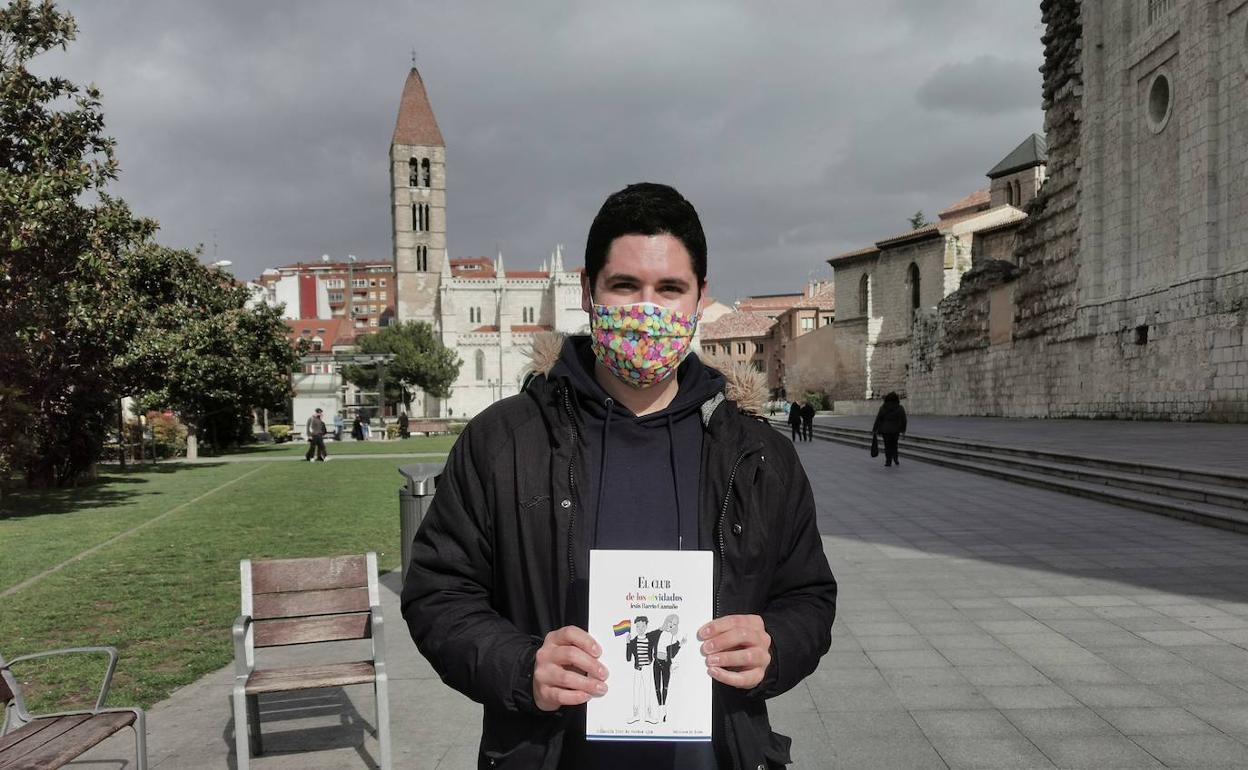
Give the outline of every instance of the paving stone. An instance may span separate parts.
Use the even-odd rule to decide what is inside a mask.
[[[1080,703],[1064,689],[1054,685],[1005,685],[1001,686],[979,686],[978,691],[998,709],[1028,709],[1077,707]]]
[[[1037,736],[1118,735],[1118,731],[1095,712],[1085,707],[1078,707],[1043,709],[1010,709],[1000,712],[1008,719],[1025,735],[1033,739]]]
[[[1157,707],[1159,708],[1102,708],[1098,710],[1099,716],[1111,724],[1124,734],[1129,736],[1142,735],[1174,735],[1214,733],[1215,729],[1207,723],[1182,708]]]
[[[1058,767],[1074,770],[1099,770],[1119,767],[1124,770],[1144,770],[1148,768],[1163,768],[1162,764],[1130,739],[1124,736],[1088,735],[1070,736],[1038,736],[1033,739],[1040,750]]]
[[[1072,684],[1065,685],[1065,690],[1084,704],[1094,709],[1118,707],[1124,708],[1135,707],[1161,707],[1173,705],[1170,700],[1152,688],[1139,685]]]
[[[957,669],[963,677],[973,685],[982,686],[1025,685],[1046,685],[1052,683],[1040,672],[1029,665],[1008,665],[1006,666],[961,666]]]
[[[988,710],[930,710],[914,712],[914,719],[926,735],[933,739],[948,737],[990,736],[995,737],[1012,737],[1020,735],[1017,728],[999,712]]]
[[[1216,735],[1168,735],[1164,736],[1141,736],[1134,738],[1135,742],[1167,766],[1173,768],[1235,768],[1239,770],[1248,766],[1248,746],[1232,738]]]
[[[940,654],[934,650],[897,650],[893,651],[868,651],[867,655],[874,664],[881,669],[890,668],[941,667],[946,667],[950,665],[949,661]]]
[[[959,768],[993,770],[1029,770],[1033,768],[1052,768],[1056,766],[1030,741],[1020,735],[1007,737],[979,736],[934,738],[932,744],[950,768]]]

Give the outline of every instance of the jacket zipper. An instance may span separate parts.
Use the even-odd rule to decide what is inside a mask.
[[[570,583],[574,583],[576,578],[576,571],[574,559],[574,529],[576,514],[575,500],[576,496],[574,473],[574,467],[576,448],[579,443],[574,414],[568,396],[566,386],[562,391],[562,400],[569,419],[570,433],[573,445],[573,451],[569,460],[568,473],[570,489],[570,509],[567,542],[567,557],[569,569]]]
[[[722,586],[726,554],[724,530],[724,524],[737,472],[741,462],[750,454],[757,451],[759,447],[755,447],[742,451],[737,457],[732,466],[717,526],[720,561],[720,575],[715,588],[714,600],[713,617],[719,617],[719,602]]]

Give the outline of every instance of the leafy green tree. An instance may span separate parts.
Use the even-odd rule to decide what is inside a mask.
[[[130,343],[124,331],[137,306],[116,289],[125,251],[152,235],[156,223],[134,217],[124,202],[104,194],[103,187],[117,175],[113,139],[106,137],[98,92],[94,87],[81,88],[60,77],[36,77],[26,67],[35,56],[55,48],[66,48],[77,32],[72,16],[58,12],[49,1],[36,5],[26,0],[13,0],[0,10],[0,330],[0,468],[0,475],[20,470],[32,485],[69,485],[91,475],[107,428],[116,425],[120,372],[114,364]]]
[[[127,268],[128,289],[152,304],[135,331],[132,344],[122,361],[129,382],[142,394],[138,402],[148,408],[172,408],[188,426],[188,438],[202,436],[217,450],[236,444],[250,436],[253,408],[278,408],[291,396],[290,373],[298,365],[299,351],[288,341],[287,328],[278,310],[264,305],[248,308],[249,292],[217,270],[203,266],[194,253],[150,244],[136,251]]]
[[[407,322],[382,328],[378,332],[356,338],[361,353],[392,353],[396,358],[384,365],[385,395],[387,403],[400,402],[409,407],[417,392],[422,391],[433,397],[444,398],[450,396],[450,388],[457,376],[462,362],[456,354],[437,339],[430,324],[423,322]],[[342,369],[345,380],[367,390],[377,390],[378,372],[375,366],[348,365]]]
[[[918,229],[929,224],[923,212],[919,210],[907,220],[912,230]]]

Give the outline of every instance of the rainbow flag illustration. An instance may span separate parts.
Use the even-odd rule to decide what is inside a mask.
[[[631,630],[631,621],[627,618],[613,625],[613,631],[615,636],[627,635]]]

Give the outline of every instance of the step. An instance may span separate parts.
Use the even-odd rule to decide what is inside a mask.
[[[940,446],[1033,458],[1046,461],[1092,467],[1153,478],[1158,476],[1218,487],[1232,487],[1248,490],[1248,475],[1222,471],[1213,472],[1198,468],[1129,461],[1113,460],[1076,453],[1060,453],[1044,450],[948,437],[934,437],[907,433],[906,438],[907,444],[921,444]],[[870,438],[870,430],[817,424],[814,429],[842,434]]]
[[[1181,500],[1171,496],[1058,476],[1050,473],[1005,467],[989,460],[976,462],[950,457],[947,450],[915,446],[907,440],[906,457],[956,469],[1134,508],[1193,522],[1248,534],[1248,511],[1224,506],[1190,500]],[[851,429],[820,430],[817,425],[814,432],[817,437],[865,450],[869,447],[870,432]],[[788,424],[772,422],[779,428]]]

